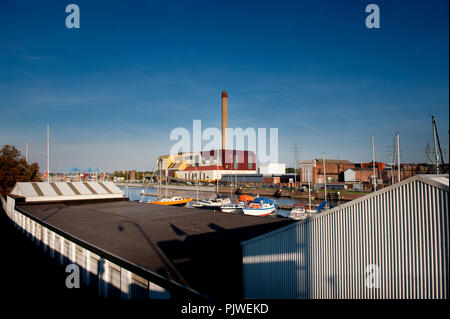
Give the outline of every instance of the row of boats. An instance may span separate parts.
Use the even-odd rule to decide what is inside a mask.
[[[207,200],[198,200],[190,206],[195,208],[219,211],[226,213],[242,213],[246,215],[257,216],[263,216],[276,215],[297,220],[303,220],[324,208],[326,204],[326,201],[320,205],[294,205],[292,209],[288,215],[277,211],[277,204],[270,199],[258,196],[254,197],[247,195],[241,195],[234,203],[227,197],[218,196]],[[185,206],[194,199],[190,198],[185,198],[177,196],[175,197],[169,197],[156,200],[151,200],[147,202],[155,205],[172,206]]]

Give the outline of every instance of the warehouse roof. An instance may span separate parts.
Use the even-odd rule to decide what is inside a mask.
[[[26,202],[32,202],[71,200],[101,199],[110,198],[123,198],[123,192],[112,182],[99,182],[86,181],[82,182],[20,182],[16,183],[9,195],[19,196],[24,198]]]
[[[241,269],[242,265],[240,242],[263,234],[292,223],[290,220],[276,218],[258,217],[213,212],[197,209],[163,206],[120,200],[97,200],[88,202],[82,201],[39,203],[17,203],[16,208],[72,236],[160,275],[210,296],[224,296],[232,292],[234,296],[239,297],[242,291],[241,280],[242,273]]]

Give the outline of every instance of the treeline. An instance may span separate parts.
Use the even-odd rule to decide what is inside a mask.
[[[41,176],[39,166],[36,162],[29,165],[18,149],[12,145],[4,145],[0,150],[0,194],[5,195],[9,193],[17,181],[18,182],[41,182]]]

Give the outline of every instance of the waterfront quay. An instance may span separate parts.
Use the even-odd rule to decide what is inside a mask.
[[[205,193],[214,193],[218,191],[221,195],[234,194],[250,195],[254,196],[258,195],[263,196],[292,198],[293,199],[308,200],[308,190],[271,187],[233,187],[220,185],[218,188],[214,185],[208,186],[203,185],[199,186],[190,185],[174,184],[170,184],[161,186],[164,194],[166,188],[173,192],[169,194],[177,195],[177,191],[197,191]],[[332,190],[327,190],[327,201],[350,201],[358,198],[367,194],[371,191],[360,191],[344,190],[340,191]],[[117,183],[115,184],[123,188],[128,187],[139,187],[144,189],[148,188],[157,189],[160,185],[156,183]],[[311,200],[325,200],[325,190],[311,190]]]

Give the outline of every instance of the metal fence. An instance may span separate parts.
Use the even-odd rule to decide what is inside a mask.
[[[440,184],[419,175],[366,196],[325,213],[319,214],[304,222],[300,222],[242,243],[243,253],[243,263],[244,297],[251,298],[448,298],[449,281],[448,272],[448,185]]]

